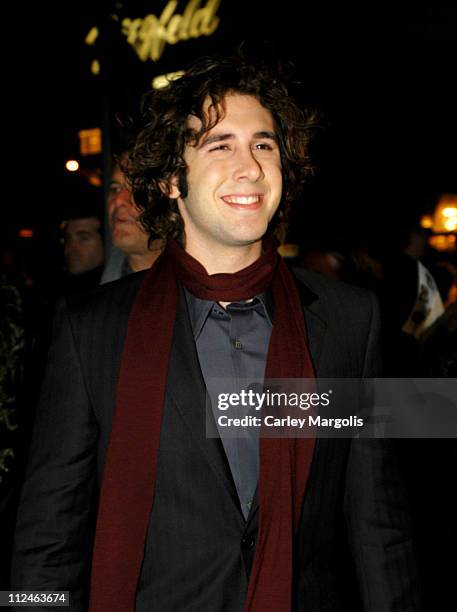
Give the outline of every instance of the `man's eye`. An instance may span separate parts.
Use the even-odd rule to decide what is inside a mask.
[[[273,147],[268,143],[257,143],[254,147],[258,150],[273,150]]]
[[[214,151],[222,151],[229,150],[229,146],[225,144],[220,144],[222,145],[219,145],[210,149],[209,151],[211,152]]]

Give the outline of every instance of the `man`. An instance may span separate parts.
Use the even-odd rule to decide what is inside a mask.
[[[63,185],[64,205],[64,220],[62,224],[66,273],[63,278],[63,286],[59,288],[61,292],[67,292],[82,291],[97,286],[100,281],[104,263],[103,218],[103,194],[100,188],[92,185],[83,177],[79,175],[71,175],[66,177]]]
[[[129,172],[137,202],[153,235],[168,236],[167,247],[152,269],[103,288],[91,301],[62,304],[56,320],[56,339],[52,350],[17,527],[14,588],[69,589],[75,609],[96,611],[215,612],[288,612],[292,610],[342,610],[348,596],[351,611],[357,609],[356,592],[345,593],[344,577],[350,576],[342,532],[343,502],[365,609],[376,612],[417,610],[416,580],[409,523],[393,458],[379,440],[249,439],[222,440],[205,436],[205,388],[213,377],[258,378],[369,377],[377,374],[377,311],[371,295],[302,271],[297,282],[279,259],[270,233],[284,218],[309,168],[308,145],[309,124],[276,73],[238,58],[208,58],[195,62],[182,77],[146,100],[143,126],[129,158]]]
[[[101,279],[102,284],[118,279],[130,273],[140,271],[151,267],[160,254],[163,245],[161,240],[149,240],[149,236],[139,221],[140,212],[136,206],[128,183],[121,165],[126,162],[125,154],[115,164],[109,187],[107,203],[109,224],[111,235],[111,240],[113,247]]]
[[[66,283],[68,289],[87,288],[97,285],[100,279],[104,262],[104,249],[102,233],[102,222],[98,213],[83,206],[79,211],[73,213],[64,223],[64,250],[65,262],[68,275]]]

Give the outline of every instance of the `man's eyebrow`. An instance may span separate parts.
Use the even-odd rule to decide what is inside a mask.
[[[225,141],[234,138],[234,134],[230,133],[225,133],[227,134],[214,134],[205,138],[207,139],[203,138],[201,142],[199,143],[198,148],[200,148],[206,145],[211,144],[217,142]]]
[[[276,134],[274,132],[270,131],[262,131],[254,133],[254,137],[256,139],[270,139],[276,142],[278,142],[278,138]]]
[[[214,134],[205,139],[204,138],[198,146],[198,148],[217,142],[221,142],[235,138],[235,135],[232,133],[227,133],[225,134]],[[274,132],[266,130],[267,131],[260,131],[253,134],[253,139],[269,139],[277,142],[278,140],[277,136]]]

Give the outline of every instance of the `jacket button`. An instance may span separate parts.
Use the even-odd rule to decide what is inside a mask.
[[[252,549],[254,545],[255,541],[255,540],[254,536],[245,536],[247,537],[243,537],[241,541],[242,547],[245,549]]]

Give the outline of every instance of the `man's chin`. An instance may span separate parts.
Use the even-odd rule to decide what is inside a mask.
[[[81,276],[92,270],[94,268],[88,268],[90,269],[84,268],[82,269],[78,267],[79,268],[68,268],[68,272],[71,276],[75,276],[76,277]]]
[[[246,247],[254,245],[261,242],[266,232],[266,228],[262,228],[261,230],[253,231],[244,231],[240,230],[232,233],[234,234],[226,241],[230,243],[234,246],[242,247],[244,246]]]
[[[112,236],[112,244],[116,247],[122,250],[129,249],[132,245],[133,241],[129,233],[125,232],[120,232]]]

